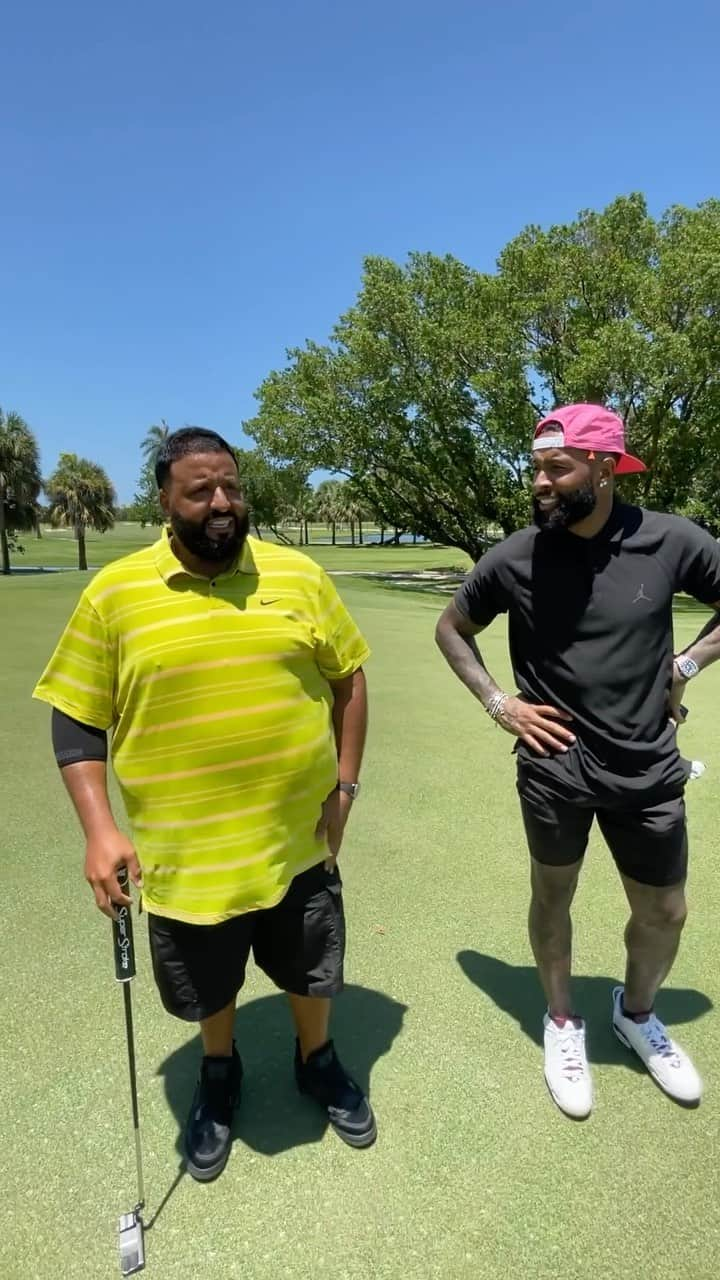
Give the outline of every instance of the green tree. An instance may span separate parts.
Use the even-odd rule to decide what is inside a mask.
[[[345,475],[379,523],[461,547],[477,557],[496,530],[510,531],[528,519],[528,453],[534,421],[555,404],[576,400],[604,401],[627,420],[629,447],[644,455],[651,469],[641,480],[623,482],[648,505],[682,511],[691,500],[707,519],[718,519],[720,484],[720,202],[712,199],[692,210],[678,206],[653,220],[641,195],[630,195],[559,227],[527,229],[503,250],[495,274],[481,274],[450,257],[413,253],[404,266],[379,258],[367,259],[358,301],[338,322],[327,345],[311,342],[288,353],[287,367],[269,374],[257,393],[259,412],[245,428],[272,458]]]
[[[694,209],[673,206],[658,221],[651,217],[641,194],[618,198],[603,211],[584,211],[574,223],[543,230],[533,226],[506,247],[500,259],[500,273],[508,311],[522,332],[526,362],[548,405],[576,400],[602,401],[615,407],[627,423],[630,448],[642,455],[650,469],[633,487],[646,504],[678,511],[701,488],[717,496],[720,468],[720,201],[710,200]]]
[[[134,518],[138,520],[143,528],[147,526],[161,527],[164,523],[165,519],[160,502],[155,476],[154,461],[149,458],[143,464],[136,492],[134,496],[132,507],[134,512]]]
[[[34,436],[27,424],[17,412],[5,413],[0,409],[0,545],[1,569],[3,576],[10,573],[10,551],[23,551],[14,536],[15,532],[33,530],[36,525],[36,507],[41,487],[38,446]]]
[[[331,544],[336,546],[336,536],[337,526],[345,517],[344,495],[343,497],[344,481],[331,478],[320,482],[315,491],[315,511],[317,519],[327,524],[331,532]]]
[[[290,493],[286,517],[286,523],[299,526],[299,546],[310,545],[309,525],[316,515],[316,508],[315,493],[308,481],[303,478]]]
[[[366,516],[367,504],[362,491],[350,480],[345,482],[343,488],[344,508],[346,517],[350,526],[351,538],[351,545],[355,546],[355,539],[356,527],[359,545],[363,545],[364,541],[363,522]]]
[[[330,346],[311,344],[290,353],[289,367],[268,376],[258,394],[261,409],[245,429],[274,457],[297,462],[308,470],[323,468],[352,478],[355,495],[384,525],[416,529],[433,540],[449,542],[478,555],[485,544],[485,525],[513,528],[525,503],[525,462],[533,415],[520,359],[498,361],[498,283],[449,258],[413,254],[405,268],[383,259],[368,259],[358,303],[337,323]]]
[[[249,506],[251,518],[257,535],[261,537],[261,528],[269,529],[280,542],[289,543],[290,539],[282,530],[281,525],[291,520],[299,502],[299,496],[306,483],[306,473],[294,465],[279,466],[272,463],[258,449],[248,450],[239,448],[234,450],[237,461],[243,494]]]
[[[146,460],[154,467],[158,454],[171,433],[171,428],[163,417],[159,424],[153,424],[148,428],[141,444],[141,450]]]
[[[158,454],[172,430],[165,419],[161,419],[160,423],[151,425],[147,430],[140,446],[144,459],[132,506],[137,519],[143,528],[147,526],[160,527],[164,524],[165,518],[160,504],[155,475],[155,466]]]
[[[105,471],[97,464],[71,453],[61,453],[56,469],[43,485],[51,505],[51,522],[56,526],[72,528],[78,544],[78,567],[82,570],[87,570],[86,535],[88,527],[102,533],[113,527],[116,498],[113,487]]]

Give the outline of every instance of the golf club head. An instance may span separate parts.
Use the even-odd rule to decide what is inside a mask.
[[[118,1230],[118,1239],[121,1275],[128,1276],[136,1273],[144,1269],[145,1263],[143,1224],[138,1212],[134,1212],[120,1216]]]

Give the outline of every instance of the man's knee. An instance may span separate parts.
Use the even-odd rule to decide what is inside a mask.
[[[546,912],[564,911],[569,907],[575,894],[582,862],[579,861],[569,865],[559,866],[543,864],[531,858],[531,907]]]
[[[683,886],[673,886],[666,889],[648,887],[647,891],[634,894],[631,908],[633,921],[644,926],[663,930],[680,931],[684,926],[687,916],[687,906]]]

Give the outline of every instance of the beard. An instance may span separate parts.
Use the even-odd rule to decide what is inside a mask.
[[[238,554],[246,540],[249,530],[249,512],[240,517],[232,516],[233,524],[226,535],[218,538],[212,538],[207,532],[207,525],[212,518],[198,522],[186,519],[175,513],[170,514],[170,522],[173,533],[185,548],[189,552],[199,560],[218,564],[233,560]]]
[[[568,529],[590,516],[596,508],[597,497],[592,484],[589,480],[586,484],[568,494],[557,497],[556,505],[546,512],[541,509],[537,499],[533,498],[533,515],[535,524],[542,530],[547,531]]]

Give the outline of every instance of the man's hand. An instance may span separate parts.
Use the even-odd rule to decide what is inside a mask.
[[[116,905],[131,906],[131,898],[122,892],[117,877],[117,872],[122,866],[126,866],[130,877],[137,887],[141,887],[141,870],[132,844],[128,838],[115,827],[89,838],[86,845],[85,876],[93,891],[98,908],[111,919],[117,919]]]
[[[668,712],[670,717],[679,728],[684,722],[687,716],[682,707],[683,696],[688,682],[681,675],[676,663],[673,663],[673,681],[668,696]]]
[[[318,840],[326,844],[329,853],[325,862],[325,870],[330,871],[334,870],[342,842],[345,828],[353,801],[347,793],[339,790],[333,790],[323,803],[321,815],[315,833]]]
[[[504,704],[496,722],[507,732],[517,737],[539,755],[547,756],[552,751],[565,752],[575,741],[575,736],[565,725],[573,719],[568,713],[547,705],[536,705],[529,703],[518,697],[509,697]]]

